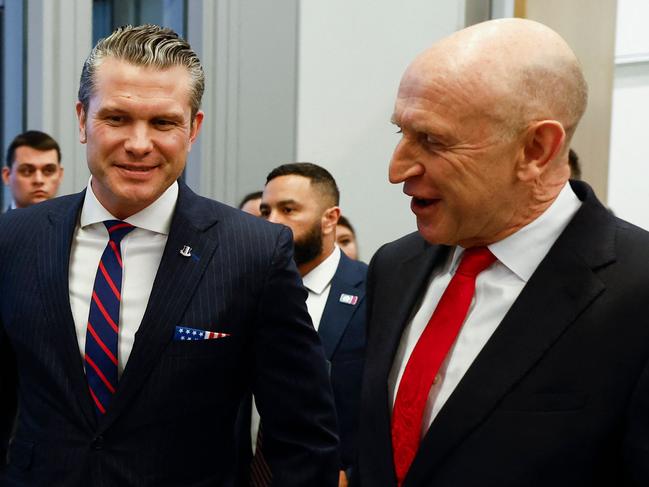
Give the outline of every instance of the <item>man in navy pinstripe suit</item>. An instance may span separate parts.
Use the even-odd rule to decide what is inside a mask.
[[[86,144],[91,178],[85,191],[2,216],[0,224],[0,411],[8,410],[0,418],[0,486],[230,486],[234,419],[243,393],[252,387],[265,421],[265,448],[276,486],[336,486],[338,474],[336,419],[323,350],[306,311],[304,290],[292,258],[291,231],[196,195],[178,180],[204,117],[199,108],[204,82],[200,61],[187,43],[170,30],[153,26],[123,27],[96,45],[83,67],[77,107],[81,142]],[[113,347],[99,335],[97,349],[117,359],[117,384],[106,398],[95,395],[86,380],[87,357],[88,313],[91,301],[104,310],[92,283],[100,279],[102,256],[114,243],[105,223],[114,219],[134,227],[114,248],[121,271],[121,286],[112,287],[118,299],[117,344]],[[98,366],[96,373],[107,387],[111,384]]]

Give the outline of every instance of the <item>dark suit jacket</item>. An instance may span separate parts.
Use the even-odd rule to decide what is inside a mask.
[[[341,251],[341,258],[332,282],[330,291],[318,330],[327,358],[331,364],[331,379],[337,412],[341,446],[342,469],[348,469],[355,460],[360,406],[360,396],[366,338],[365,284],[368,266],[362,262],[351,260]],[[355,304],[342,303],[340,298],[344,294],[358,298]]]
[[[403,487],[604,486],[649,485],[649,233],[613,217],[599,202],[586,184],[573,182],[573,189],[584,203],[527,283],[522,292],[431,425],[420,446]],[[364,487],[396,486],[390,435],[390,401],[386,382],[404,327],[418,306],[433,267],[441,260],[447,249],[427,244],[417,233],[382,247],[373,258],[368,275],[368,343],[361,406],[358,473],[353,485]]]
[[[168,239],[145,314],[135,338],[134,347],[106,416],[96,420],[88,392],[69,302],[68,274],[71,240],[83,200],[83,193],[45,202],[22,211],[7,213],[0,220],[0,397],[3,403],[12,396],[17,370],[19,407],[17,430],[9,446],[9,463],[0,473],[0,486],[221,486],[233,460],[234,419],[244,391],[253,389],[266,422],[266,443],[278,486],[336,485],[338,463],[335,412],[322,348],[305,307],[306,294],[292,259],[292,239],[289,229],[268,223],[221,204],[195,195],[182,183]],[[195,342],[172,341],[176,325],[230,333],[228,338]],[[192,246],[192,258],[178,254],[183,245]],[[1,429],[0,445],[7,445],[6,427]],[[0,427],[11,422],[5,412]]]
[[[367,264],[350,259],[341,251],[341,258],[332,281],[330,291],[320,323],[318,331],[324,348],[326,357],[330,364],[330,372],[338,419],[340,437],[341,469],[348,470],[354,462],[357,446],[358,422],[360,403],[360,394],[366,338],[365,284],[367,272]],[[249,397],[241,409],[238,420],[238,450],[237,473],[239,485],[248,485],[248,469],[252,456],[250,430],[251,402]],[[340,301],[342,294],[358,298],[355,304],[348,304]]]

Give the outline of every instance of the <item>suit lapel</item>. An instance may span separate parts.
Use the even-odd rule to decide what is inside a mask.
[[[55,329],[53,335],[57,343],[56,349],[61,350],[62,359],[82,416],[90,428],[94,428],[95,420],[93,407],[88,392],[83,365],[78,344],[73,316],[70,305],[68,276],[71,245],[80,210],[84,199],[85,191],[72,197],[72,203],[66,211],[61,212],[51,211],[48,215],[50,227],[40,233],[40,250],[37,254],[37,264],[46,316],[50,317],[50,322]]]
[[[432,424],[424,438],[404,485],[424,485],[427,478],[451,451],[458,445],[490,414],[500,401],[544,355],[582,311],[592,303],[606,288],[593,270],[613,261],[614,227],[606,210],[589,193],[580,210],[539,266],[499,326],[469,369]]]
[[[351,265],[351,261],[341,252],[340,262],[332,281],[330,291],[318,330],[325,352],[327,359],[331,360],[340,340],[352,317],[364,298],[365,292],[361,287],[363,276],[358,274]],[[340,302],[342,294],[356,297],[357,301],[353,304]]]
[[[374,478],[394,479],[396,475],[394,470],[391,435],[391,417],[390,410],[391,400],[388,389],[389,374],[400,342],[401,336],[426,287],[433,269],[447,254],[448,247],[431,247],[421,239],[421,250],[407,257],[388,274],[384,276],[378,286],[373,287],[372,302],[368,302],[368,311],[371,315],[370,322],[372,327],[368,331],[368,347],[366,353],[366,364],[363,382],[363,404],[372,406],[362,413],[368,417],[362,420],[362,424],[372,425],[370,429],[363,431],[363,443],[368,445],[372,466],[368,465],[374,472]],[[368,289],[373,285],[368,279]]]
[[[199,198],[190,191],[184,184],[180,184],[179,198],[165,249],[156,275],[147,307],[140,326],[135,336],[134,346],[121,378],[116,394],[99,428],[105,430],[126,407],[139,390],[159,358],[161,353],[172,338],[175,328],[179,323],[218,244],[215,238],[208,230],[218,221],[214,212],[199,203]],[[191,257],[180,255],[180,250],[185,246],[191,247]]]

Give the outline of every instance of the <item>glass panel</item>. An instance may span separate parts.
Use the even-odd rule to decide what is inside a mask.
[[[149,23],[165,26],[170,28],[185,38],[186,0],[93,0],[93,43],[106,36],[117,27],[128,24],[135,25]]]

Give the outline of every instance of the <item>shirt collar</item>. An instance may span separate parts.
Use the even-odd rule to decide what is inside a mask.
[[[502,240],[487,246],[498,260],[526,283],[580,207],[581,203],[573,191],[569,183],[566,183],[553,203],[537,218],[511,235]],[[451,269],[455,269],[459,263],[459,259],[464,249],[458,246],[453,251]]]
[[[339,247],[335,245],[333,252],[315,268],[313,269],[303,277],[303,285],[312,292],[317,294],[321,294],[331,282],[337,269],[341,256]]]
[[[142,210],[124,220],[136,227],[148,230],[159,234],[168,235],[179,191],[177,182],[174,182],[160,197],[151,204]],[[98,200],[93,192],[91,183],[92,177],[91,175],[87,188],[80,218],[80,224],[82,228],[91,225],[102,222],[106,220],[117,219],[107,210],[103,206]]]

